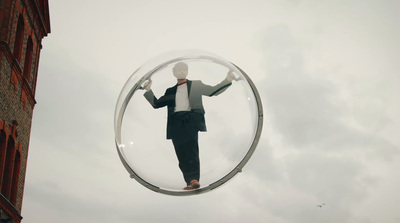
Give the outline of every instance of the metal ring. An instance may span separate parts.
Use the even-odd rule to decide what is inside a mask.
[[[130,175],[130,177],[134,179],[147,188],[156,192],[169,195],[182,196],[197,194],[199,194],[210,191],[225,183],[237,174],[242,171],[242,169],[250,159],[256,148],[261,135],[263,124],[263,111],[261,99],[256,87],[248,75],[244,71],[234,64],[219,58],[205,55],[196,56],[182,56],[171,59],[160,64],[149,71],[139,79],[129,91],[124,98],[123,91],[119,96],[115,112],[114,122],[115,140],[118,154],[124,166]],[[143,82],[151,78],[152,75],[156,72],[172,63],[186,60],[205,60],[220,64],[221,65],[231,69],[233,67],[235,68],[243,75],[250,87],[254,96],[257,106],[257,123],[255,135],[252,143],[247,153],[237,166],[233,168],[230,172],[220,179],[215,182],[210,184],[207,186],[195,190],[181,191],[174,191],[161,188],[148,182],[142,178],[130,167],[121,151],[123,145],[121,142],[121,127],[123,118],[127,105],[134,94],[138,89],[142,89]],[[230,63],[227,66],[226,62]],[[134,74],[140,69],[139,68]]]

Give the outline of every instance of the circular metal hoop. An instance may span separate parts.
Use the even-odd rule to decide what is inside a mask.
[[[263,123],[263,111],[261,99],[256,87],[248,75],[236,65],[230,62],[228,62],[216,56],[202,55],[201,52],[190,55],[178,55],[167,60],[152,68],[147,68],[144,75],[126,92],[122,91],[119,96],[115,110],[114,119],[115,142],[118,154],[124,166],[130,175],[130,177],[134,179],[147,188],[156,192],[169,195],[182,196],[204,193],[214,189],[225,183],[238,173],[239,173],[249,160],[256,148],[261,135]],[[168,190],[157,186],[150,183],[145,180],[136,173],[127,162],[124,155],[121,150],[125,146],[122,144],[121,129],[123,119],[126,108],[132,97],[137,90],[142,89],[142,84],[147,80],[151,79],[152,75],[170,64],[186,60],[203,60],[212,62],[226,67],[231,70],[238,72],[245,78],[251,89],[254,96],[257,108],[257,122],[255,134],[251,145],[243,159],[227,174],[217,181],[206,186],[195,190],[181,191]],[[129,81],[135,74],[138,71],[143,68],[139,68],[128,80],[123,89],[124,90],[126,88]]]

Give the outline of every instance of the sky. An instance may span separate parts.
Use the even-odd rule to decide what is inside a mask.
[[[68,1],[50,1],[51,32],[42,42],[36,97],[37,103],[34,110],[22,211],[23,222],[36,223],[56,222],[97,223],[120,222],[236,222],[312,223],[319,222],[367,223],[372,222],[398,223],[400,219],[398,210],[400,179],[399,137],[400,121],[399,83],[400,21],[397,10],[400,6],[398,1],[360,1],[262,0],[232,1],[154,1],[118,0],[114,1],[72,0]],[[242,172],[227,183],[212,191],[194,196],[170,196],[151,191],[129,177],[118,156],[114,141],[114,111],[120,91],[133,72],[151,58],[170,50],[199,49],[214,53],[236,64],[249,75],[259,91],[264,111],[263,131],[257,148]],[[211,125],[218,119],[210,118],[207,123]],[[232,132],[227,128],[226,138]]]

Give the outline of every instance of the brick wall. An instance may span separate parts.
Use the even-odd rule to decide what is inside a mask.
[[[0,109],[0,130],[6,139],[12,139],[13,150],[12,154],[16,160],[16,154],[20,154],[20,162],[16,162],[17,177],[3,177],[1,184],[13,185],[12,179],[18,179],[16,186],[12,191],[16,192],[15,199],[10,197],[9,193],[4,192],[8,195],[0,194],[0,207],[1,211],[0,218],[5,219],[10,216],[14,222],[20,222],[22,218],[21,213],[25,180],[29,144],[33,110],[36,102],[34,97],[36,85],[38,65],[42,39],[50,32],[50,27],[48,14],[48,0],[42,0],[34,1],[28,0],[0,0]],[[17,31],[17,26],[19,21],[23,23],[22,36],[22,41],[18,41],[22,44],[20,59],[14,57],[14,48]],[[33,50],[31,61],[27,60],[30,65],[29,76],[23,77],[24,71],[26,48],[29,37],[32,41]],[[4,167],[6,163],[14,163],[0,160],[0,166]],[[2,139],[3,144],[7,142]]]

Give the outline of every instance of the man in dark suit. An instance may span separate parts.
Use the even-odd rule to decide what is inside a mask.
[[[159,98],[156,97],[151,89],[151,82],[147,81],[143,84],[146,90],[145,97],[154,108],[159,108],[167,106],[168,110],[167,129],[167,138],[172,140],[179,163],[179,166],[182,172],[187,185],[183,190],[190,190],[199,188],[200,168],[198,138],[198,132],[207,130],[204,116],[205,112],[202,101],[202,96],[216,96],[223,92],[230,86],[233,79],[235,78],[233,72],[228,72],[227,77],[220,83],[214,86],[207,85],[198,80],[187,80],[188,71],[188,67],[186,63],[180,62],[173,67],[173,73],[177,80],[177,84],[167,89],[164,95]]]

